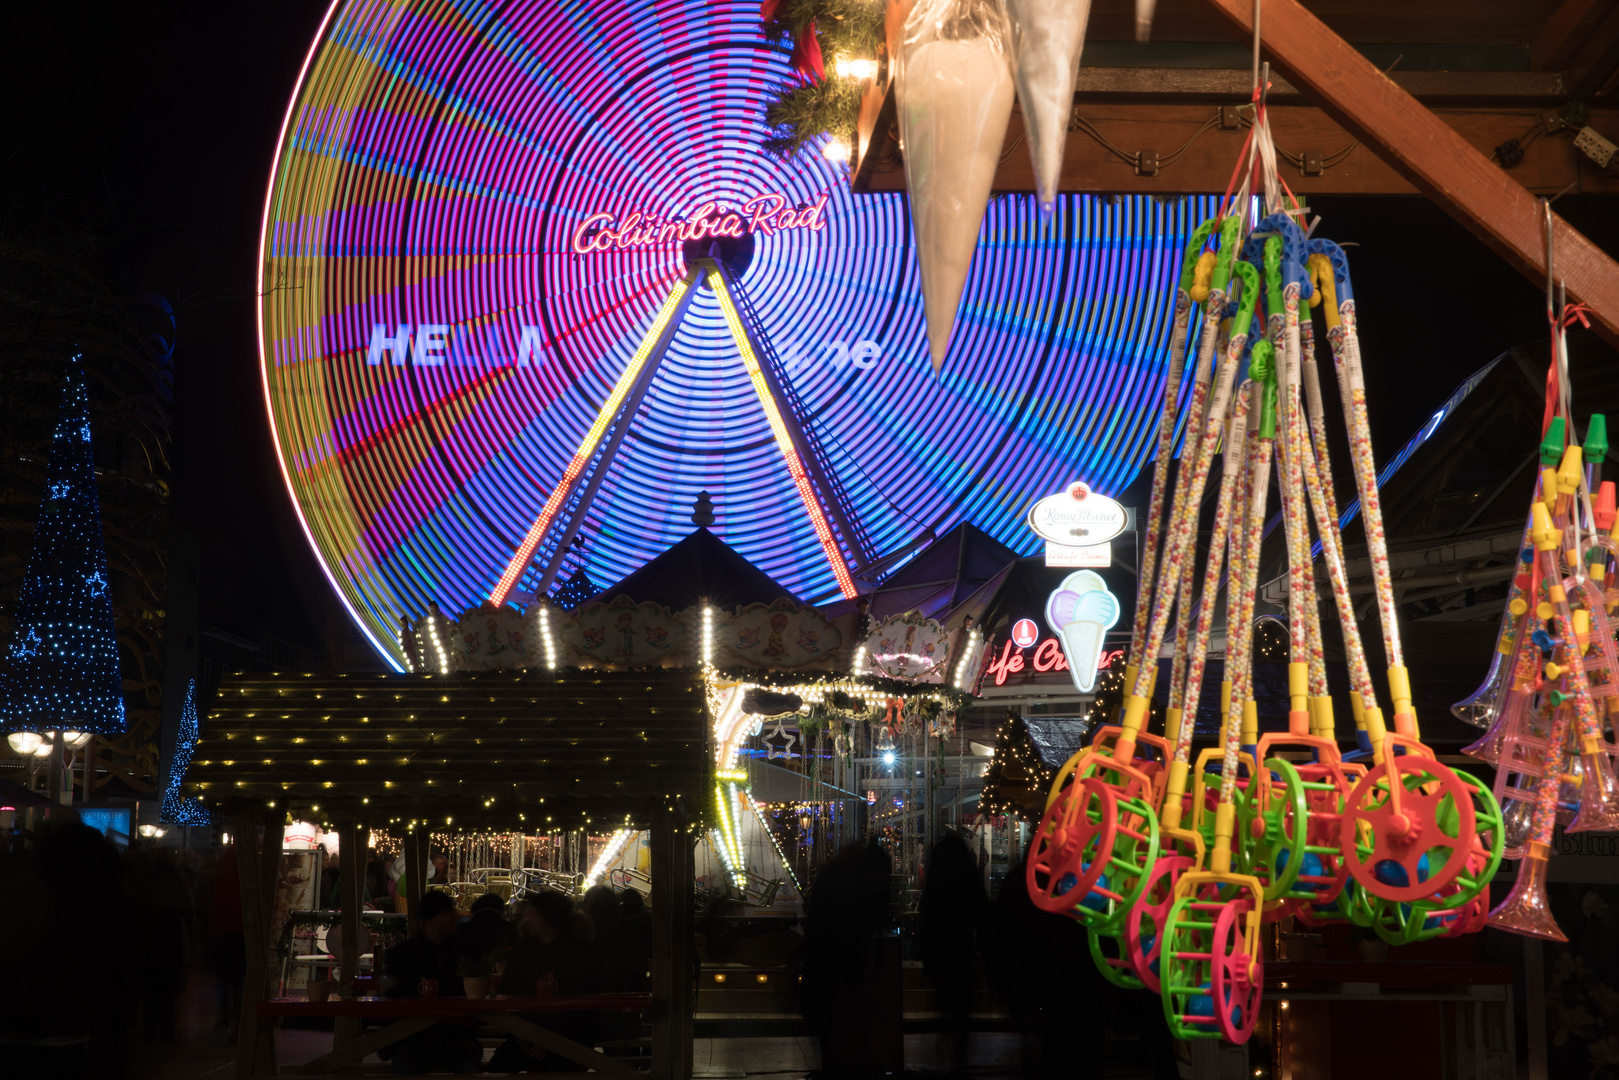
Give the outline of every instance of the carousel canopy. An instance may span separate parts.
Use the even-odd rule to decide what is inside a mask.
[[[972,524],[962,523],[937,539],[889,576],[870,594],[870,614],[875,620],[915,610],[942,623],[953,623],[959,615],[971,614],[981,618],[983,605],[992,597],[1019,556],[1015,552]],[[853,609],[854,601],[847,600],[822,608],[828,612]]]
[[[658,603],[674,612],[705,602],[717,607],[728,609],[755,603],[768,604],[784,597],[796,600],[796,596],[707,529],[701,527],[601,594],[603,602],[622,594],[638,601]]]
[[[320,821],[355,817],[373,825],[417,823],[445,828],[544,829],[589,823],[645,825],[658,808],[683,795],[690,813],[701,814],[712,778],[707,746],[708,722],[702,676],[683,670],[558,672],[527,670],[437,675],[327,676],[244,673],[226,678],[218,693],[185,780],[185,791],[220,809],[233,800],[248,800]]]

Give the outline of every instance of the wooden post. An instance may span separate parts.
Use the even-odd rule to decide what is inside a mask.
[[[425,890],[430,838],[426,829],[411,829],[405,837],[407,918],[408,934],[414,937],[420,932],[420,909]]]
[[[244,945],[246,964],[243,987],[235,1070],[237,1080],[275,1074],[275,1063],[272,1024],[258,1015],[257,1007],[263,997],[267,974],[269,917],[273,914],[274,894],[265,890],[264,851],[270,849],[279,857],[280,835],[273,827],[268,825],[262,849],[259,840],[259,827],[265,820],[264,808],[246,804],[237,804],[231,808],[230,819],[235,845],[242,901]]]
[[[59,729],[52,737],[52,752],[47,759],[49,763],[48,784],[48,797],[53,804],[63,804],[64,782],[63,742],[62,733]],[[66,777],[66,803],[72,803],[72,788],[71,777]]]
[[[1527,1040],[1527,1075],[1530,1080],[1548,1080],[1547,1021],[1543,941],[1527,936],[1523,940],[1525,956],[1525,997]]]
[[[652,989],[654,999],[651,1074],[653,1080],[688,1080],[691,1074],[694,987],[690,967],[691,963],[689,918],[692,893],[692,846],[684,811],[655,806],[651,830],[651,901],[653,934]]]
[[[96,773],[95,764],[96,736],[91,734],[83,749],[83,773],[81,802],[89,802],[93,796]]]
[[[353,997],[353,982],[358,973],[362,927],[360,911],[363,903],[364,831],[361,825],[352,819],[339,822],[339,886],[342,938],[339,960],[341,974],[340,995],[346,999]],[[356,1018],[337,1018],[334,1027],[334,1050],[360,1034],[360,1021]]]
[[[1296,0],[1266,0],[1261,17],[1262,42],[1265,53],[1310,100],[1538,286],[1546,283],[1543,207],[1539,199],[1382,72]],[[1555,214],[1553,220],[1556,277],[1566,282],[1568,297],[1590,306],[1594,329],[1610,344],[1619,345],[1619,264]],[[1252,33],[1252,0],[1206,0],[1246,42]]]

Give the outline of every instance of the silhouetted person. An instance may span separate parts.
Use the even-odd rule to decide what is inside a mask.
[[[1068,1076],[1083,1078],[1096,1077],[1107,999],[1111,988],[1094,966],[1084,926],[1068,916],[1041,911],[1027,896],[1024,860],[1016,864],[1006,875],[991,913],[986,954],[993,957],[1001,988],[1024,1035],[1023,1075],[1031,1077]]]
[[[621,913],[621,926],[626,944],[626,954],[633,962],[630,981],[624,989],[634,992],[644,992],[650,988],[650,968],[652,952],[652,934],[650,917],[641,894],[633,889],[627,889],[618,896]]]
[[[183,986],[187,941],[186,929],[193,912],[192,897],[172,852],[157,849],[131,855],[130,866],[135,893],[136,971],[140,986],[145,1038],[169,1044],[176,1039],[177,1000]]]
[[[389,888],[390,878],[388,871],[389,861],[382,858],[375,849],[369,849],[365,871],[365,898],[372,903],[382,903],[390,898]]]
[[[10,856],[0,864],[0,972],[0,1035],[18,1035],[24,1042],[52,1037],[89,1038],[82,1050],[82,1075],[99,1079],[127,1076],[126,1034],[138,996],[132,943],[135,936],[133,905],[124,899],[136,888],[115,847],[97,830],[74,821],[49,820],[39,827],[38,845],[31,860]],[[6,1076],[30,1077],[50,1075],[64,1063],[60,1052],[40,1051],[45,1057],[32,1059],[33,1047],[8,1046],[3,1069]]]
[[[458,929],[459,951],[462,957],[477,960],[492,959],[491,954],[512,944],[515,939],[515,932],[505,917],[507,902],[497,894],[484,894],[471,903],[470,918]]]
[[[240,888],[238,856],[233,845],[219,847],[206,913],[210,958],[215,975],[218,1012],[215,1027],[231,1041],[235,1041],[239,1024],[246,965],[244,920]]]
[[[621,906],[611,887],[603,884],[592,887],[584,896],[582,906],[594,929],[594,952],[601,969],[600,989],[605,992],[622,992],[630,989],[637,963],[634,944],[626,936]]]
[[[420,905],[420,933],[389,950],[385,955],[386,993],[393,997],[423,997],[424,981],[436,983],[436,996],[462,996],[463,988],[457,971],[458,947],[456,932],[460,917],[447,893],[425,894]],[[452,1021],[438,1023],[395,1044],[393,1072],[408,1075],[430,1072],[474,1073],[480,1070],[482,1051],[471,1030]]]
[[[946,1015],[949,1033],[949,1068],[954,1073],[967,1066],[974,965],[977,957],[977,937],[986,916],[988,902],[976,862],[965,841],[952,832],[935,843],[925,869],[925,880],[916,922],[917,941],[925,974],[936,988],[938,1011]]]
[[[523,904],[517,919],[518,938],[502,980],[502,994],[513,996],[591,993],[600,990],[600,976],[590,945],[579,937],[572,899],[560,893],[545,891]],[[580,1065],[512,1036],[494,1051],[488,1066],[490,1072],[547,1072],[580,1071]],[[526,1018],[576,1042],[586,1043],[593,1031],[595,1018],[592,1012],[569,1011],[528,1014]]]
[[[837,1080],[873,1075],[876,1070],[872,1042],[876,1032],[874,1021],[879,1004],[877,964],[881,955],[874,938],[888,927],[890,863],[886,853],[874,839],[867,846],[849,845],[818,872],[806,906],[802,999],[802,1011],[820,1039],[823,1076]]]
[[[322,866],[319,877],[319,890],[315,907],[324,910],[338,910],[341,906],[340,883],[340,862],[337,852],[320,847]]]

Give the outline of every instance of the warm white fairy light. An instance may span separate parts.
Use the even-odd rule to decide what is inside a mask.
[[[402,617],[400,621],[402,625],[398,635],[400,654],[404,659],[407,672],[416,673],[418,669],[416,658],[419,654],[421,635],[419,629],[412,629],[408,619]],[[414,639],[416,648],[412,648],[412,639]]]
[[[743,712],[742,706],[747,686],[741,683],[719,684],[710,682],[710,710],[714,718],[714,726],[716,753],[716,766],[721,770],[734,769],[741,742],[749,728],[747,713]]]
[[[551,626],[551,612],[550,605],[542,602],[538,606],[537,620],[539,625],[547,669],[555,671],[558,667],[557,654]]]
[[[954,681],[955,688],[959,690],[965,690],[970,682],[973,671],[973,662],[977,655],[981,641],[978,631],[974,629],[965,634],[964,645],[964,650],[957,665]]]
[[[629,839],[637,834],[637,830],[628,828],[617,830],[611,835],[606,845],[584,880],[583,887],[586,891],[596,884],[614,865],[622,853]]]
[[[835,162],[848,162],[853,154],[850,144],[846,139],[839,137],[833,137],[828,140],[823,147],[823,155],[827,160]]]
[[[795,890],[802,893],[802,888],[791,864],[777,837],[764,816],[758,803],[749,800],[749,804],[764,833],[769,839]]]
[[[424,620],[428,640],[433,648],[438,661],[439,670],[441,674],[448,674],[450,670],[450,664],[448,654],[439,631],[439,612],[436,605],[431,605],[428,613]]]
[[[878,65],[875,59],[847,57],[840,56],[834,60],[834,71],[839,77],[858,81],[864,81],[874,79],[878,72]]]

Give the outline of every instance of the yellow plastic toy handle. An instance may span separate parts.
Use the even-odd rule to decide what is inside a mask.
[[[1336,284],[1330,258],[1326,254],[1310,254],[1307,259],[1307,267],[1313,288],[1312,294],[1309,304],[1312,308],[1321,306],[1325,300],[1325,317],[1329,329],[1340,326],[1340,318],[1336,294]]]
[[[1218,256],[1215,251],[1205,251],[1198,256],[1194,268],[1192,285],[1187,293],[1194,302],[1201,303],[1207,301]]]

